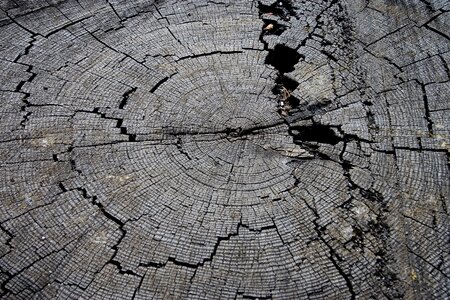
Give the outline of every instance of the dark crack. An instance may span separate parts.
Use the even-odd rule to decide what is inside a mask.
[[[134,272],[130,270],[124,270],[119,261],[115,259],[117,255],[118,251],[118,247],[127,234],[126,230],[124,229],[125,223],[107,211],[103,204],[99,202],[97,196],[93,195],[89,195],[88,191],[82,187],[78,187],[74,189],[78,191],[84,199],[88,200],[92,205],[96,206],[106,219],[110,220],[117,225],[119,230],[121,234],[115,245],[111,247],[114,252],[110,259],[104,264],[111,264],[117,267],[120,274],[126,274],[141,277],[141,276]],[[68,190],[61,181],[59,185],[63,193],[68,191]]]
[[[297,51],[282,44],[278,44],[272,49],[268,49],[268,44],[265,40],[265,36],[274,34],[279,35],[285,31],[289,23],[281,24],[277,20],[272,18],[273,16],[287,22],[289,21],[291,16],[296,16],[295,11],[292,6],[291,1],[276,1],[271,6],[263,5],[260,1],[258,7],[260,17],[264,23],[259,39],[268,53],[264,63],[272,66],[278,71],[275,87],[271,90],[278,98],[278,107],[280,115],[287,116],[291,110],[299,106],[300,100],[291,94],[298,87],[298,83],[293,79],[286,76],[283,74],[293,71],[295,66],[302,57]]]
[[[127,91],[123,94],[122,99],[119,105],[119,109],[124,109],[128,102],[129,97],[137,90],[137,87],[134,87]]]
[[[242,51],[214,51],[212,52],[199,54],[186,56],[181,57],[176,61],[178,62],[187,59],[191,59],[195,58],[211,56],[218,55],[236,54],[240,54],[244,52]]]
[[[421,87],[423,100],[424,104],[425,114],[425,118],[427,121],[427,127],[430,135],[433,135],[434,131],[433,130],[433,122],[431,118],[430,112],[429,103],[426,91],[426,88],[424,84],[420,83],[419,83]]]
[[[28,100],[28,98],[32,95],[28,92],[26,92],[22,91],[23,86],[27,83],[31,83],[33,80],[37,75],[37,73],[32,72],[33,66],[29,65],[26,71],[26,72],[31,74],[29,78],[27,80],[23,81],[20,82],[15,89],[15,91],[24,95],[22,99],[23,104],[24,103],[21,107],[21,111],[25,113],[23,117],[23,119],[20,123],[21,127],[25,127],[27,121],[32,112],[28,112],[26,111],[28,107],[33,106]]]
[[[181,138],[182,137],[178,137],[177,139],[176,146],[180,153],[182,154],[188,158],[188,160],[192,160],[192,159],[188,153],[183,149],[183,142]]]
[[[173,73],[172,75],[165,77],[162,79],[157,83],[156,83],[150,91],[151,93],[155,93],[155,92],[160,86],[166,82],[172,77],[178,73]]]
[[[317,240],[327,247],[329,251],[329,255],[327,257],[333,265],[345,282],[347,287],[350,294],[350,299],[356,299],[356,293],[355,293],[352,281],[352,276],[346,273],[339,263],[343,261],[341,257],[328,241],[324,237],[325,232],[328,225],[321,226],[318,222],[321,219],[316,209],[309,204],[305,199],[303,201],[310,211],[314,214],[315,218],[313,219],[314,229],[317,234]],[[311,241],[306,243],[307,245],[312,242]]]

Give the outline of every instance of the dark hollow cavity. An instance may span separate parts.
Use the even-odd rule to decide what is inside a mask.
[[[267,55],[265,63],[271,65],[277,69],[281,73],[285,73],[293,71],[295,64],[297,64],[301,57],[301,55],[297,53],[297,51],[284,45],[277,44],[272,51],[271,49]]]
[[[338,136],[336,134],[331,127],[319,124],[314,124],[310,126],[294,127],[291,130],[291,132],[294,137],[294,142],[314,142],[326,144],[335,145],[339,143],[342,139]]]

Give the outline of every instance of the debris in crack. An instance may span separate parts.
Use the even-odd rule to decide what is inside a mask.
[[[298,87],[299,83],[293,79],[287,76],[283,75],[280,74],[277,78],[275,82],[276,82],[276,86],[272,89],[272,92],[275,94],[279,94],[283,88],[289,91],[293,91],[294,90]]]
[[[290,16],[296,16],[295,12],[290,1],[275,1],[270,7],[259,2],[259,14],[264,23],[260,37],[260,41],[264,44],[264,49],[269,52],[265,59],[265,63],[272,66],[279,72],[276,80],[276,84],[272,91],[279,98],[278,103],[278,111],[280,115],[284,117],[288,115],[291,110],[297,108],[300,103],[299,99],[291,94],[298,86],[298,82],[285,76],[284,74],[293,71],[295,66],[302,57],[295,49],[290,48],[285,45],[279,44],[275,45],[274,49],[268,49],[268,43],[264,40],[264,36],[272,34],[279,35],[287,29],[289,23],[281,23],[281,22],[290,20]]]
[[[280,35],[287,29],[287,25],[282,23],[278,21],[274,21],[273,19],[263,19],[264,23],[262,30],[263,30],[262,35],[275,35],[279,36]]]
[[[295,109],[300,105],[300,100],[296,97],[291,94],[299,85],[296,81],[282,74],[279,74],[276,80],[276,84],[272,91],[275,95],[279,95],[280,99],[278,104],[279,112],[282,116],[287,116],[291,110]]]
[[[289,21],[291,17],[292,16],[296,16],[296,14],[292,4],[292,1],[288,0],[280,0],[278,1],[273,1],[273,4],[269,5],[265,5],[260,2],[259,1],[259,5],[260,17],[264,17],[264,15],[273,15],[285,21]]]

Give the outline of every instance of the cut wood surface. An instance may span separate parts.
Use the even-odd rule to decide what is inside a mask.
[[[0,296],[7,299],[450,299],[449,172],[450,131],[450,0],[317,0],[143,1],[117,0],[0,0]]]

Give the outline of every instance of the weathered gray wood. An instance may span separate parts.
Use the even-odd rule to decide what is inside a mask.
[[[380,1],[347,0],[319,1],[124,1],[118,0],[0,1],[0,96],[2,100],[0,120],[0,295],[6,299],[244,299],[450,299],[449,183],[450,107],[450,1]]]

